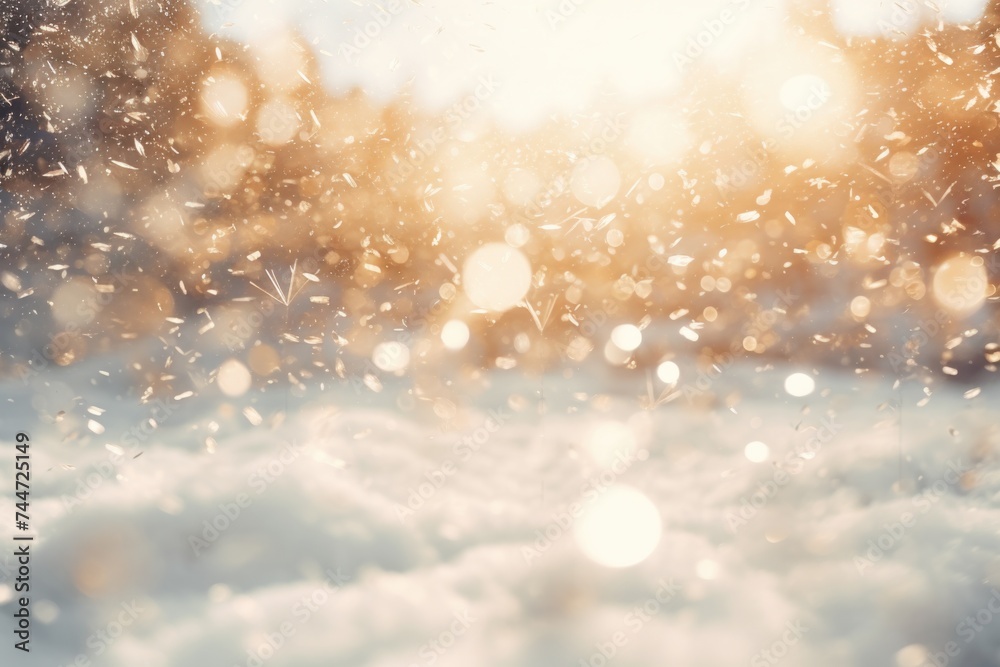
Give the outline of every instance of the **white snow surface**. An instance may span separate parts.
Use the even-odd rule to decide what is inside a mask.
[[[964,385],[934,383],[927,403],[923,384],[912,378],[894,392],[891,378],[821,369],[812,396],[792,399],[782,389],[785,376],[811,368],[733,366],[712,382],[713,400],[677,400],[643,410],[644,373],[595,369],[531,380],[516,370],[489,375],[485,391],[469,391],[446,427],[423,404],[403,410],[384,394],[358,394],[348,385],[254,391],[239,399],[226,398],[210,383],[197,396],[170,403],[150,438],[124,437],[155,409],[95,372],[111,362],[98,360],[24,384],[12,379],[1,387],[4,507],[13,515],[13,435],[23,429],[32,437],[32,653],[15,653],[8,635],[0,664],[170,667],[254,665],[307,667],[645,665],[896,665],[903,667],[940,663],[969,667],[1000,665],[1000,619],[988,608],[993,595],[1000,601],[1000,474],[997,469],[996,384],[967,399]],[[535,532],[558,525],[553,516],[583,498],[581,486],[606,469],[587,443],[623,424],[640,454],[612,482],[637,488],[657,505],[663,537],[649,558],[631,568],[609,569],[586,560],[568,529],[546,546]],[[244,493],[250,502],[198,556],[190,541]],[[399,516],[408,496],[450,460],[454,471],[412,515]],[[782,468],[791,472],[745,523],[733,526],[742,506]],[[5,556],[0,603],[7,625],[15,607],[11,556]],[[503,421],[466,461],[455,445],[491,425]],[[95,632],[116,632],[123,602],[141,610],[118,637],[107,643]],[[831,435],[812,459],[790,458],[825,427]],[[767,444],[769,460],[753,464],[743,452],[751,440]],[[242,411],[252,404],[264,421],[253,427]],[[325,587],[323,573],[341,573],[342,586]],[[270,636],[281,647],[255,658]],[[266,484],[256,473],[270,465],[277,474]],[[300,453],[278,465],[291,442]],[[106,427],[100,436],[86,425],[91,418]],[[324,599],[305,614],[302,599]],[[67,502],[80,487],[89,495]]]

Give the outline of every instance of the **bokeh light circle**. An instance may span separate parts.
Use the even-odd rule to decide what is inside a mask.
[[[574,536],[581,551],[591,560],[600,565],[613,568],[629,567],[643,561],[650,556],[659,543],[662,532],[660,513],[652,501],[645,495],[633,487],[622,485],[617,485],[608,489],[588,506],[574,526]]]

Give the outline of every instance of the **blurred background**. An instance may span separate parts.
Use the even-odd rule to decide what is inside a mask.
[[[1000,432],[988,409],[1000,348],[997,334],[999,110],[992,90],[1000,64],[1000,12],[987,0],[748,0],[685,2],[390,0],[11,0],[0,4],[0,360],[5,438],[33,428],[40,499],[43,656],[23,664],[67,664],[80,655],[99,664],[247,664],[283,617],[263,610],[293,603],[339,565],[354,584],[319,631],[259,662],[293,665],[528,664],[776,664],[760,654],[797,618],[815,629],[791,664],[923,664],[996,665],[1000,633],[976,631],[968,649],[956,624],[986,603],[982,589],[1000,569],[995,557],[995,452]],[[884,605],[800,594],[789,564],[840,556],[863,591],[867,541],[953,471],[938,520],[917,524],[909,573],[881,583]],[[639,453],[650,462],[585,525],[552,563],[553,584],[523,551],[614,457]],[[691,638],[583,647],[656,591],[666,572],[690,571],[678,609],[649,622]],[[416,609],[441,599],[482,601],[481,615],[502,620],[453,651],[422,650],[438,630],[401,631]],[[812,461],[835,434],[845,449],[769,507],[775,514],[753,541],[732,522],[761,479]],[[261,497],[239,531],[202,558],[204,525],[261,483]],[[87,640],[133,592],[153,611],[111,649]],[[761,591],[772,591],[764,628],[741,624]],[[486,576],[509,559],[529,569],[523,580]],[[474,465],[455,477],[440,466],[467,453]],[[846,620],[856,613],[883,633],[870,638]],[[314,464],[287,476],[273,474],[304,454]],[[840,528],[803,529],[798,512]],[[733,578],[728,594],[710,589],[722,572]],[[714,633],[735,638],[732,650],[712,646]],[[943,563],[924,548],[950,543]],[[449,628],[456,601],[432,627]],[[471,559],[458,575],[442,569],[461,558]],[[676,547],[664,557],[660,525]],[[692,525],[671,535],[670,520]],[[495,437],[503,448],[478,454]]]
[[[129,340],[151,336],[205,352],[246,344],[266,346],[255,378],[298,373],[319,359],[325,375],[369,357],[378,343],[418,318],[432,328],[414,339],[411,373],[447,361],[489,367],[502,357],[527,369],[549,369],[567,349],[573,361],[603,353],[602,333],[615,319],[656,331],[656,342],[633,358],[645,366],[676,349],[711,362],[743,324],[771,309],[770,324],[739,349],[749,357],[798,356],[849,367],[880,368],[893,353],[939,374],[945,365],[972,376],[996,361],[987,330],[995,318],[994,199],[996,106],[991,94],[996,55],[991,9],[982,2],[949,2],[933,11],[922,3],[782,2],[704,3],[695,8],[642,2],[623,9],[600,3],[413,4],[124,2],[101,5],[73,0],[67,3],[20,3],[4,9],[3,250],[4,368],[16,374],[42,340],[64,333],[50,362],[64,367]],[[462,263],[484,242],[504,242],[529,261],[530,287],[484,318],[462,288]],[[247,333],[234,330],[264,297],[253,283],[274,291],[268,269],[287,286],[297,261],[296,297]],[[471,344],[450,351],[432,334],[452,319],[471,329]],[[915,342],[911,330],[943,308],[940,326]],[[312,341],[285,355],[287,333]],[[128,288],[114,277],[124,272],[137,282]],[[795,302],[782,303],[781,291],[792,288]]]

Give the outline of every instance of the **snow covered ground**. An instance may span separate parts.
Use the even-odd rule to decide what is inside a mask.
[[[813,394],[794,399],[782,387],[789,373],[811,369],[731,366],[703,394],[642,409],[643,375],[594,367],[532,380],[514,371],[489,374],[463,404],[393,403],[394,390],[359,396],[347,384],[291,393],[280,387],[227,399],[213,383],[192,398],[143,403],[109,373],[116,359],[97,359],[34,380],[50,383],[42,395],[13,379],[0,387],[4,451],[10,452],[15,431],[29,431],[33,445],[32,515],[38,534],[32,563],[33,651],[12,665],[211,666],[610,665],[954,665],[972,667],[1000,666],[1000,474],[997,470],[996,384],[967,399],[960,385],[934,386],[929,398],[914,379],[895,392],[890,378],[819,372]],[[12,558],[5,558],[0,596],[4,616],[14,613]],[[634,497],[651,499],[658,515],[650,519]],[[12,488],[12,465],[1,465],[5,491]],[[642,559],[628,568],[599,563]],[[3,664],[14,654],[5,640]]]

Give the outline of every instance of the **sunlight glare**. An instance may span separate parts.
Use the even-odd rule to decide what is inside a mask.
[[[574,526],[574,535],[578,546],[589,559],[600,565],[612,568],[625,568],[641,562],[650,556],[660,542],[662,527],[660,513],[652,501],[644,494],[631,486],[617,485],[607,490],[588,507]]]

